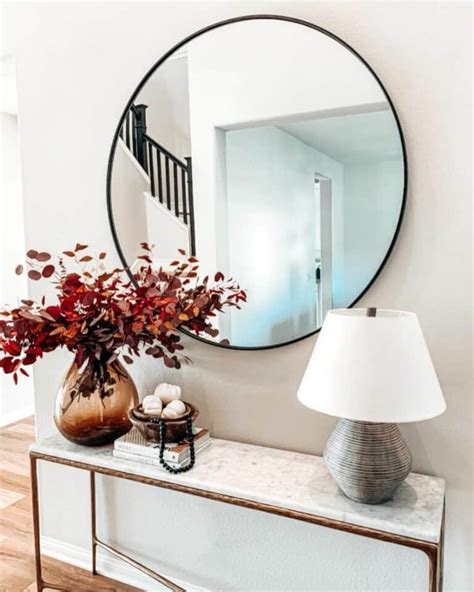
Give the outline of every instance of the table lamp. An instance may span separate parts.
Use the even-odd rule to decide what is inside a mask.
[[[324,457],[327,468],[345,495],[358,502],[376,504],[389,500],[411,471],[412,457],[399,431],[397,423],[422,421],[439,415],[445,411],[446,405],[417,316],[414,313],[370,308],[331,310],[327,315],[298,391],[298,400],[309,408],[340,418],[325,447]]]

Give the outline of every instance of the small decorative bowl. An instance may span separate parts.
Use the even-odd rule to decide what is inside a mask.
[[[163,419],[165,425],[164,430],[164,439],[166,443],[183,441],[187,435],[187,421],[190,417],[193,423],[198,416],[200,412],[191,404],[183,401],[186,407],[185,413],[178,418],[168,419]],[[129,411],[129,418],[132,423],[140,432],[147,441],[158,444],[160,441],[160,434],[159,423],[151,421],[153,419],[159,419],[159,416],[154,416],[144,413],[142,404],[140,404]]]

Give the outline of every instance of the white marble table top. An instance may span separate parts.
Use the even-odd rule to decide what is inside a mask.
[[[354,502],[343,495],[329,474],[321,457],[217,439],[213,439],[212,445],[197,456],[195,467],[191,471],[174,476],[159,468],[112,457],[112,446],[92,448],[72,444],[58,434],[32,444],[30,450],[37,453],[139,476],[143,476],[194,488],[297,511],[350,524],[429,542],[439,543],[445,490],[444,479],[411,473],[391,501],[378,505],[366,505]]]

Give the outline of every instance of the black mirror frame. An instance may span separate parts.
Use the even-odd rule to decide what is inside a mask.
[[[352,308],[368,291],[377,279],[392,253],[399,235],[406,208],[408,180],[408,167],[405,140],[397,112],[389,95],[377,74],[362,56],[347,43],[334,34],[321,27],[307,21],[287,16],[267,14],[259,15],[246,15],[217,22],[203,28],[186,37],[171,48],[151,67],[139,83],[125,107],[121,116],[113,138],[108,160],[106,184],[106,193],[108,217],[113,240],[119,257],[131,280],[135,283],[120,245],[113,216],[111,182],[115,152],[120,130],[125,119],[126,115],[139,93],[152,75],[173,53],[195,38],[212,30],[238,22],[253,20],[274,20],[285,21],[308,27],[326,35],[343,46],[355,56],[371,73],[381,88],[392,111],[398,130],[402,150],[404,169],[403,194],[399,217],[393,237],[388,249],[379,267],[367,285],[354,301],[349,304],[347,308]],[[252,347],[226,345],[215,342],[196,335],[188,331],[180,330],[185,334],[203,343],[224,349],[235,350],[254,351],[272,349],[292,344],[312,336],[319,332],[321,327],[315,330],[289,341],[266,346]]]

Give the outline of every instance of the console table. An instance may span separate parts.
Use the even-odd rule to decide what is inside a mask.
[[[147,484],[209,499],[269,513],[420,550],[427,555],[429,563],[429,592],[442,592],[445,484],[442,479],[411,473],[391,501],[380,505],[368,506],[351,501],[342,494],[329,474],[321,457],[228,441],[213,439],[212,445],[197,458],[196,466],[189,472],[179,475],[171,475],[160,468],[112,457],[112,446],[91,448],[74,445],[58,434],[33,444],[30,449],[37,588],[39,592],[47,588],[65,591],[64,587],[45,582],[42,576],[37,465],[39,460],[75,467],[90,472],[92,560],[92,573],[96,574],[96,547],[101,547],[132,565],[175,592],[184,592],[181,587],[101,540],[96,531],[95,475],[100,474]]]

